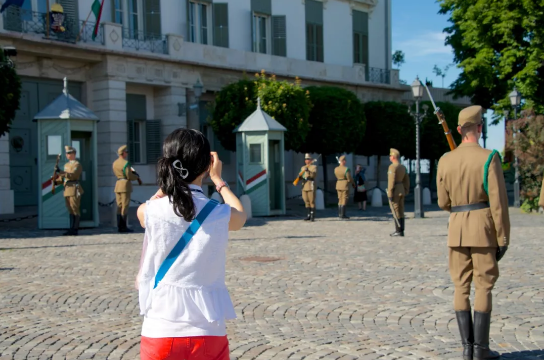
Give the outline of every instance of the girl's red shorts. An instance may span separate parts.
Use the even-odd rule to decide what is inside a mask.
[[[229,360],[229,350],[227,336],[212,336],[190,337],[150,338],[141,336],[141,346],[140,351],[142,360]]]

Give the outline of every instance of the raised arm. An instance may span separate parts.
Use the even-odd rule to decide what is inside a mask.
[[[507,194],[504,177],[500,160],[498,155],[494,155],[488,170],[488,191],[490,208],[496,230],[498,246],[509,246],[510,234],[510,224]]]

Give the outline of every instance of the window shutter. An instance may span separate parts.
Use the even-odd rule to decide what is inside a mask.
[[[256,36],[255,25],[256,27],[255,16],[255,15],[252,10],[250,13],[251,21],[251,40],[252,52],[256,52],[256,47],[257,41]]]
[[[315,0],[305,0],[305,7],[306,23],[310,23],[319,25],[323,25],[323,3]]]
[[[229,46],[228,16],[228,3],[213,3],[213,23],[214,27],[213,36],[213,45],[228,48]]]
[[[265,15],[272,15],[272,13],[271,0],[251,0],[251,11],[254,12]]]
[[[79,21],[78,0],[60,0],[59,2],[63,9],[65,17],[64,24],[66,29],[63,35],[65,39],[75,40],[78,34],[80,29],[79,25]]]
[[[162,156],[162,148],[161,125],[161,120],[148,120],[146,123],[146,151],[147,163],[156,163],[158,159]]]
[[[272,16],[272,33],[273,37],[272,48],[272,54],[279,56],[286,56],[286,16]]]
[[[122,1],[124,0],[112,0],[111,9],[112,13],[112,17],[111,18],[114,23],[122,24],[123,22],[123,10]]]
[[[368,64],[368,56],[369,52],[368,45],[368,13],[354,10],[353,13],[353,20],[354,56],[354,62],[359,63]]]
[[[133,163],[134,163],[135,150],[134,141],[134,120],[132,119],[127,119],[127,145],[129,153],[129,161]]]
[[[145,7],[145,29],[146,35],[155,38],[159,38],[162,32],[161,25],[161,4],[160,0],[145,0],[144,9]]]
[[[316,25],[316,61],[323,62],[324,60],[324,48],[323,29],[323,25]]]

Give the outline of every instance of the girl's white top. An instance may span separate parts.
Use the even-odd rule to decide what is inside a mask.
[[[175,214],[170,200],[167,197],[147,202],[145,214],[145,237],[139,279],[139,295],[140,313],[144,318],[141,335],[152,338],[167,337],[210,336],[226,336],[225,320],[237,318],[225,283],[225,266],[228,237],[228,226],[231,212],[229,204],[219,205],[211,212],[156,288],[153,289],[156,274],[163,261],[180,239],[190,224]],[[197,215],[210,199],[199,192],[192,191]],[[191,185],[191,189],[202,190],[197,186]]]

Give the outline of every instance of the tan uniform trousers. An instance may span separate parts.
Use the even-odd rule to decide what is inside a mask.
[[[401,195],[396,195],[398,196],[393,197],[392,204],[393,209],[395,212],[396,216],[400,219],[400,218],[404,218],[404,203],[405,197]]]
[[[65,199],[65,203],[66,207],[68,210],[69,214],[77,216],[80,216],[80,208],[81,196],[66,196]]]
[[[349,191],[347,190],[337,190],[338,198],[338,205],[347,205],[348,200],[349,196]]]
[[[304,201],[306,209],[307,208],[315,208],[315,202],[316,192],[312,190],[310,191],[303,190],[302,193],[302,197]]]
[[[119,214],[125,216],[128,214],[128,210],[130,203],[130,197],[131,193],[127,193],[127,192],[120,193],[116,192],[115,194],[116,196],[117,210],[117,214]]]
[[[497,248],[485,247],[449,247],[449,261],[450,275],[455,286],[454,303],[454,307],[455,311],[470,311],[471,308],[469,299],[471,283],[474,279],[475,289],[475,297],[474,310],[481,312],[490,312],[492,309],[492,296],[491,291],[499,276],[499,271],[496,259]]]

